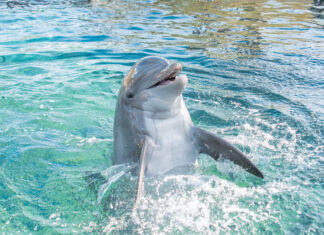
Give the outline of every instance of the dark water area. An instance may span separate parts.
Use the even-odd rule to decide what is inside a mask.
[[[324,5],[319,1],[189,1],[180,0],[170,1],[62,1],[27,1],[0,1],[0,232],[6,234],[229,234],[324,234],[324,187],[323,180],[324,170],[324,102]],[[113,124],[116,98],[124,75],[137,60],[147,55],[157,55],[182,64],[184,73],[190,80],[184,94],[184,99],[195,125],[206,129],[236,145],[252,160],[265,175],[265,180],[257,179],[229,162],[223,161],[214,162],[209,156],[200,155],[197,166],[186,166],[175,173],[145,179],[145,193],[136,211],[132,211],[136,190],[136,164],[111,166],[113,139]]]

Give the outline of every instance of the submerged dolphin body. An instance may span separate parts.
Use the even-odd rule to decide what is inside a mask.
[[[114,152],[112,158],[112,164],[119,164],[140,161],[140,167],[137,192],[137,198],[141,191],[143,179],[144,175],[153,175],[162,174],[170,170],[174,167],[196,162],[197,158],[200,153],[208,154],[216,160],[221,156],[232,161],[257,177],[263,178],[263,175],[243,153],[233,145],[209,132],[194,126],[184,102],[182,93],[188,82],[186,75],[177,75],[182,71],[182,66],[178,63],[171,63],[167,60],[161,57],[153,56],[149,56],[141,59],[134,65],[124,79],[118,97],[115,116],[114,129]]]

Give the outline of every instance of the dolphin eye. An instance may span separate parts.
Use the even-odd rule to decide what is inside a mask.
[[[127,93],[127,98],[133,98],[134,96],[134,94],[133,93],[129,93],[128,95]]]

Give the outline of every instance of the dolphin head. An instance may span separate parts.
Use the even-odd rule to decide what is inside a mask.
[[[149,56],[141,59],[136,63],[125,77],[123,82],[121,94],[124,103],[134,107],[148,111],[156,112],[161,111],[167,111],[179,102],[180,102],[182,93],[188,82],[186,75],[177,75],[182,71],[182,66],[178,63],[171,63],[167,60],[161,57],[155,56]]]

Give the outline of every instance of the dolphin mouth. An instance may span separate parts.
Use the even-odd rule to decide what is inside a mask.
[[[177,73],[172,73],[163,79],[154,84],[148,88],[147,89],[153,88],[158,86],[165,85],[169,84],[175,81],[177,77]]]

